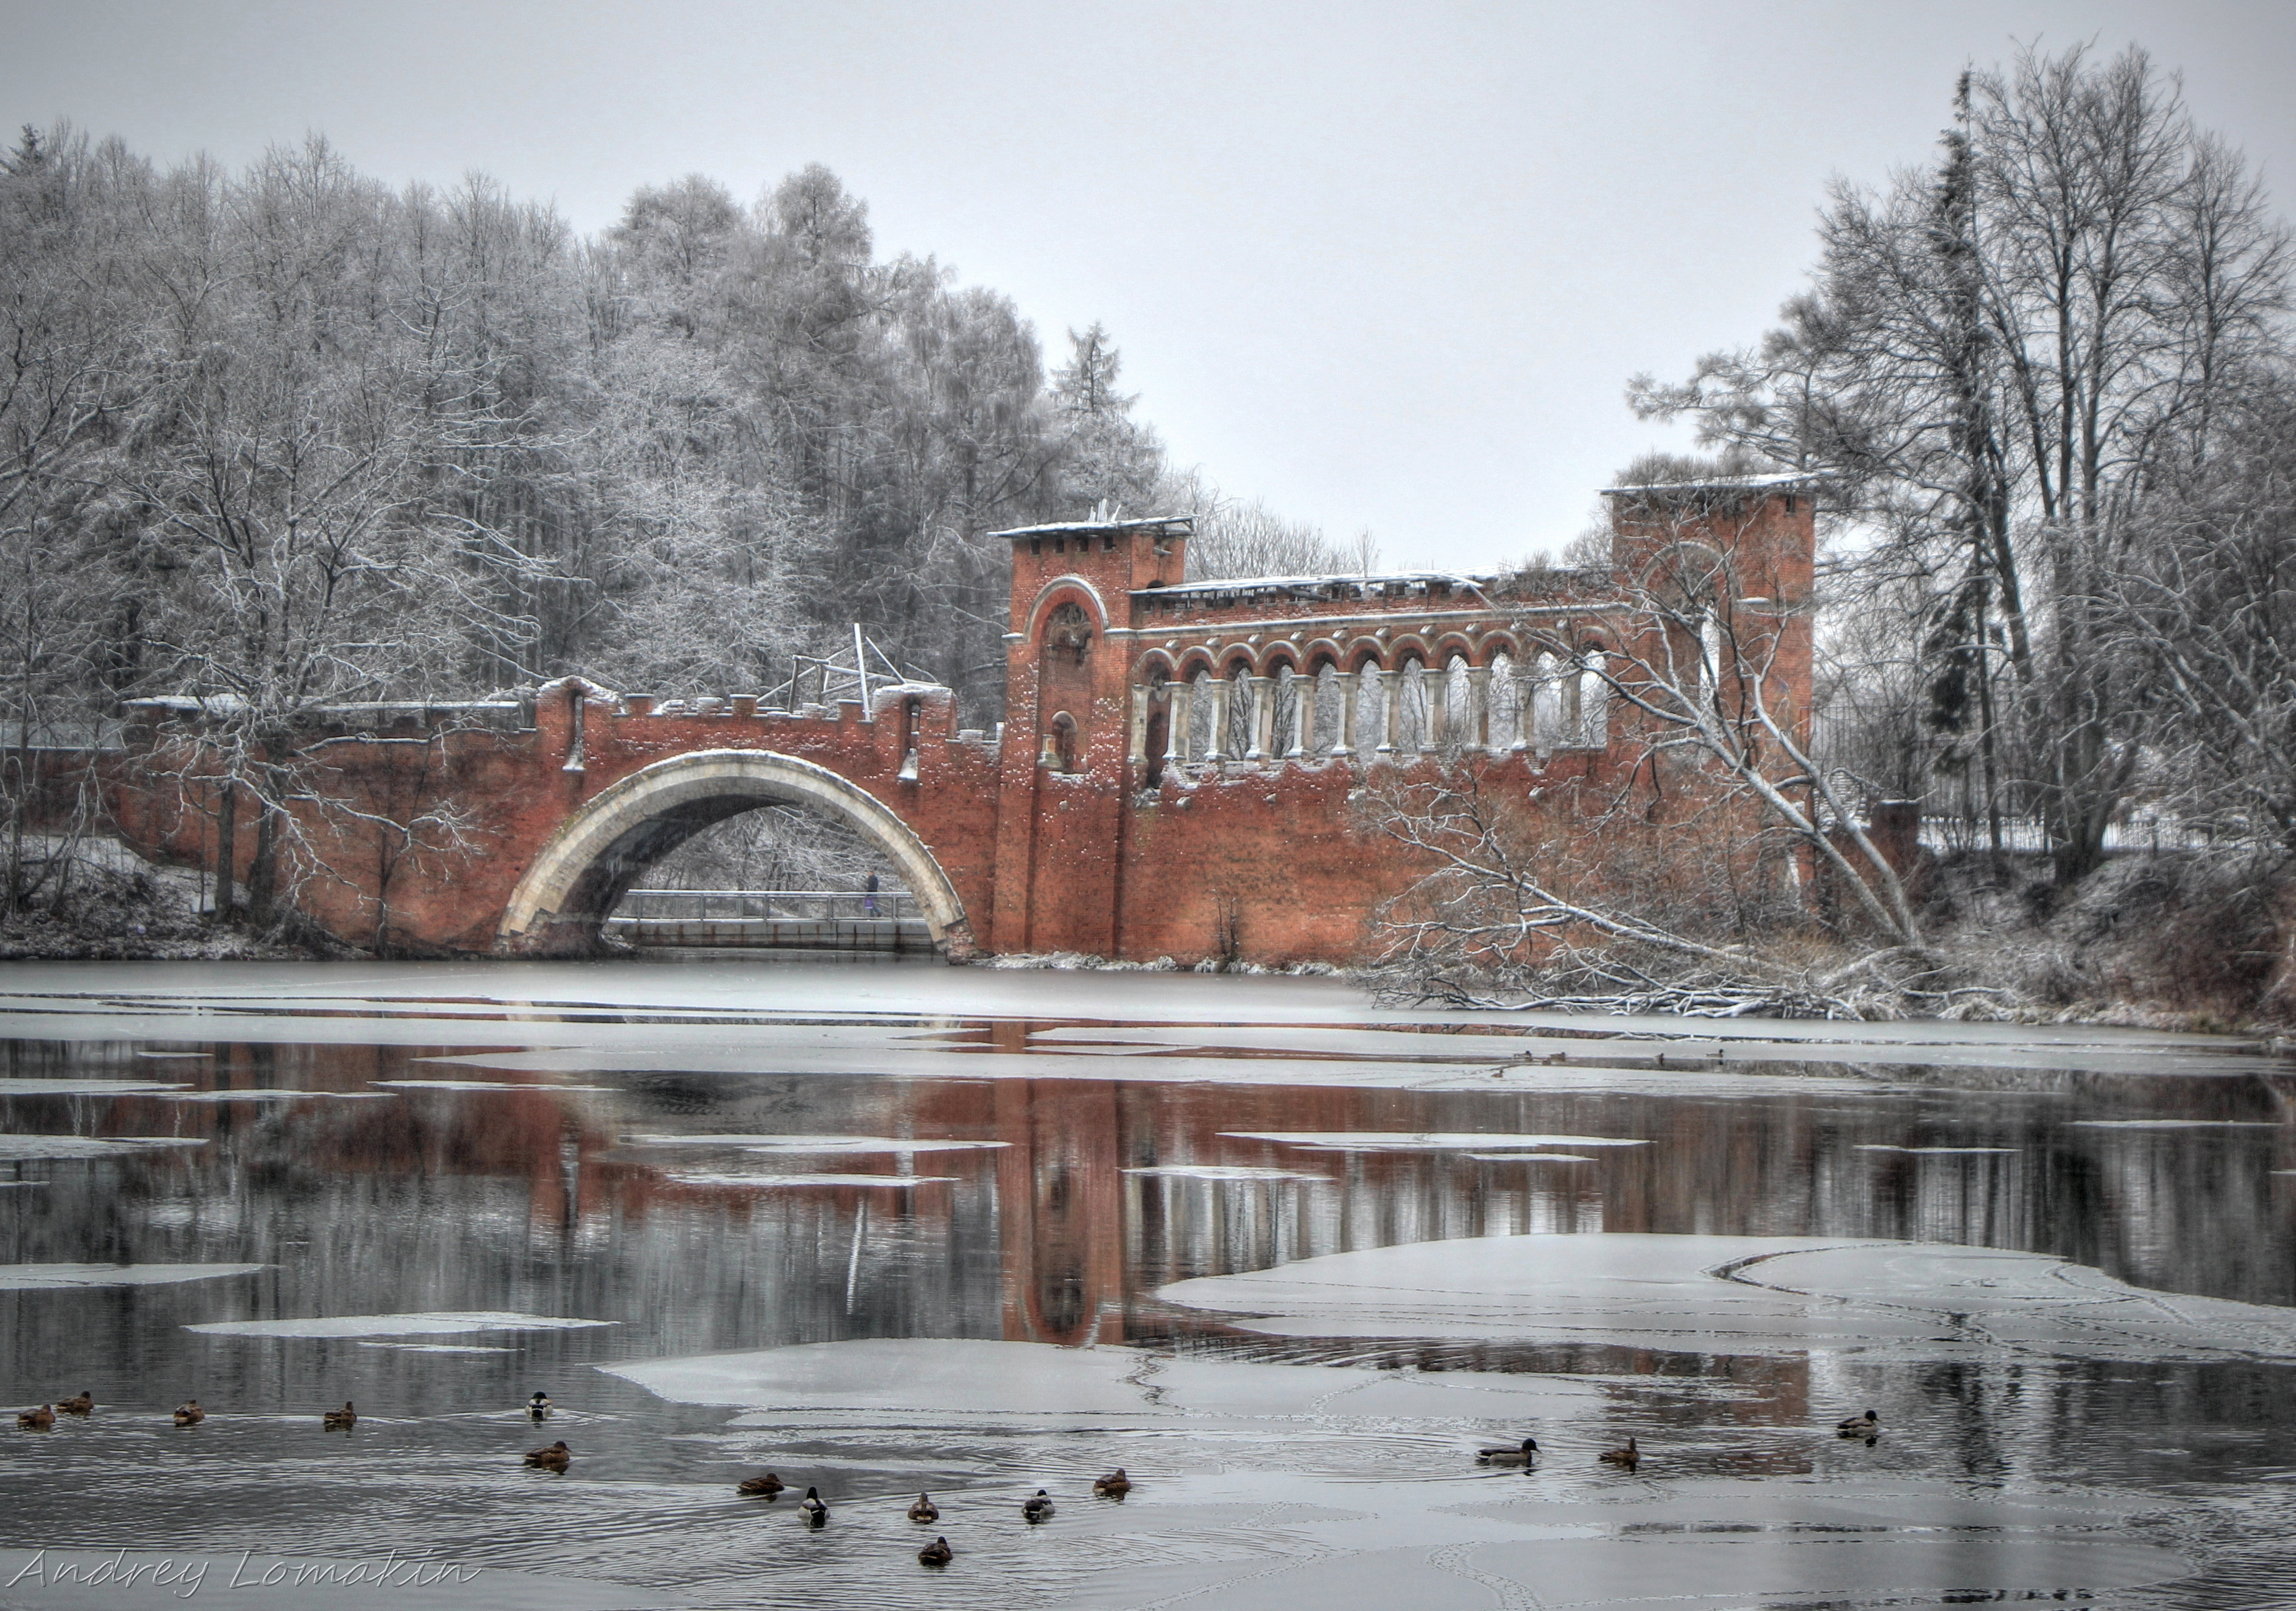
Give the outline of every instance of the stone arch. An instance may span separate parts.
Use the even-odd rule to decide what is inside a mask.
[[[1159,648],[1147,651],[1136,663],[1131,675],[1131,681],[1136,684],[1152,686],[1177,678],[1177,674],[1172,655],[1165,649]]]
[[[1042,633],[1046,615],[1061,604],[1075,604],[1084,612],[1095,633],[1104,630],[1109,618],[1107,609],[1097,589],[1086,579],[1074,575],[1064,575],[1047,581],[1039,591],[1031,606],[1023,637],[1033,640]]]
[[[808,805],[837,816],[885,851],[911,887],[937,948],[955,961],[971,957],[972,932],[955,887],[927,846],[892,810],[849,780],[808,760],[760,750],[713,750],[666,759],[634,772],[577,808],[535,856],[506,904],[495,942],[497,952],[536,955],[582,954],[594,948],[600,925],[645,867],[701,830],[758,806],[780,802]]]

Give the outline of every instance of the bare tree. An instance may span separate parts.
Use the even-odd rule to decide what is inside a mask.
[[[1809,713],[1792,700],[1794,662],[1808,654],[1809,578],[1784,566],[1752,530],[1775,486],[1727,481],[1650,486],[1620,493],[1620,611],[1602,640],[1569,639],[1527,621],[1526,637],[1576,685],[1589,742],[1607,739],[1615,764],[1520,795],[1493,789],[1479,771],[1450,765],[1435,779],[1391,783],[1379,798],[1378,818],[1388,832],[1432,858],[1437,868],[1390,911],[1388,967],[1411,988],[1464,997],[1481,975],[1542,999],[1705,1013],[1778,1012],[1849,1016],[1952,1005],[1956,998],[1924,935],[1902,873],[1861,824],[1866,800],[1815,759]]]
[[[1692,415],[1708,440],[1734,444],[1776,464],[1834,472],[1872,577],[1922,583],[1920,654],[1950,754],[1982,766],[1988,803],[2005,787],[2046,818],[2061,879],[2087,871],[2141,767],[2148,729],[2126,678],[2112,674],[2113,630],[2093,609],[2087,579],[2128,564],[2142,528],[2132,517],[2149,489],[2205,456],[2223,401],[2280,349],[2286,297],[2288,238],[2239,156],[2194,126],[2174,80],[2136,49],[2103,62],[2079,45],[2054,57],[2026,50],[2005,70],[1965,76],[1941,162],[1899,177],[1885,195],[1838,185],[1822,218],[1823,257],[1811,291],[1787,304],[1785,324],[1756,349],[1706,358],[1685,386],[1636,382],[1636,407],[1649,415]]]

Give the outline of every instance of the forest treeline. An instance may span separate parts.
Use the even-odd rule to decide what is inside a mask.
[[[164,168],[114,141],[29,127],[0,163],[0,797],[20,808],[27,744],[73,742],[140,695],[201,696],[219,717],[215,768],[275,804],[301,787],[287,735],[311,707],[351,700],[488,698],[572,671],[639,691],[769,691],[789,676],[792,653],[849,645],[855,622],[905,671],[955,686],[970,721],[1000,716],[1007,560],[991,530],[1106,511],[1198,514],[1205,572],[1356,564],[1320,535],[1175,466],[1119,385],[1120,356],[1099,325],[1070,335],[1055,365],[1013,301],[928,258],[877,256],[865,203],[816,164],[747,205],[701,176],[639,189],[612,228],[584,239],[553,211],[475,176],[450,189],[385,187],[316,137],[230,172],[202,157]],[[12,810],[5,898],[23,893],[20,810]]]

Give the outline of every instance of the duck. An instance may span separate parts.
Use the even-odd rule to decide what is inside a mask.
[[[1836,1426],[1837,1435],[1846,1438],[1865,1438],[1870,1441],[1877,1436],[1880,1429],[1877,1413],[1869,1408],[1863,1415],[1841,1421]]]
[[[934,1541],[920,1549],[918,1558],[921,1565],[936,1567],[947,1566],[955,1554],[944,1536],[938,1536]]]
[[[527,1412],[532,1419],[538,1421],[549,1417],[554,1408],[553,1402],[545,1393],[537,1390],[530,1397],[526,1405]]]
[[[37,1408],[19,1412],[16,1417],[18,1426],[27,1429],[45,1431],[53,1426],[55,1413],[53,1405],[44,1404]]]
[[[931,1500],[929,1494],[921,1492],[916,1501],[908,1508],[907,1516],[913,1523],[929,1524],[939,1519],[939,1511]]]
[[[763,1497],[771,1501],[787,1486],[775,1472],[769,1471],[761,1475],[745,1480],[737,1484],[737,1492],[744,1496]]]
[[[816,1530],[824,1526],[829,1517],[829,1509],[818,1495],[816,1487],[809,1486],[799,1508],[808,1525]]]
[[[1107,1475],[1095,1479],[1092,1486],[1094,1494],[1099,1496],[1120,1499],[1128,1492],[1133,1485],[1124,1468],[1119,1467]]]
[[[1044,1489],[1040,1488],[1034,1496],[1025,1500],[1021,1508],[1024,1519],[1030,1524],[1040,1523],[1051,1517],[1054,1510],[1054,1502]]]
[[[562,1439],[552,1445],[529,1451],[524,1455],[524,1463],[528,1466],[560,1472],[567,1471],[570,1459],[570,1450]]]
[[[173,1413],[173,1418],[176,1425],[179,1426],[196,1425],[204,1419],[206,1414],[196,1399],[192,1399],[178,1406]]]
[[[322,1413],[324,1428],[349,1430],[355,1426],[358,1418],[352,1401],[347,1400],[340,1410],[327,1410]]]
[[[1620,1465],[1633,1470],[1639,1459],[1639,1451],[1636,1438],[1630,1435],[1624,1446],[1603,1452],[1598,1458],[1603,1462]]]
[[[95,1404],[91,1391],[84,1390],[76,1396],[61,1400],[55,1403],[54,1408],[59,1413],[83,1416],[90,1415]]]
[[[1478,1450],[1477,1463],[1497,1466],[1529,1466],[1535,1462],[1538,1451],[1535,1438],[1527,1437],[1516,1447],[1488,1447]]]

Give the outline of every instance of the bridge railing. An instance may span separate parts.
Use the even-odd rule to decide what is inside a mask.
[[[914,895],[906,891],[841,892],[708,890],[631,890],[613,915],[614,921],[681,923],[762,921],[831,923],[922,922]]]

